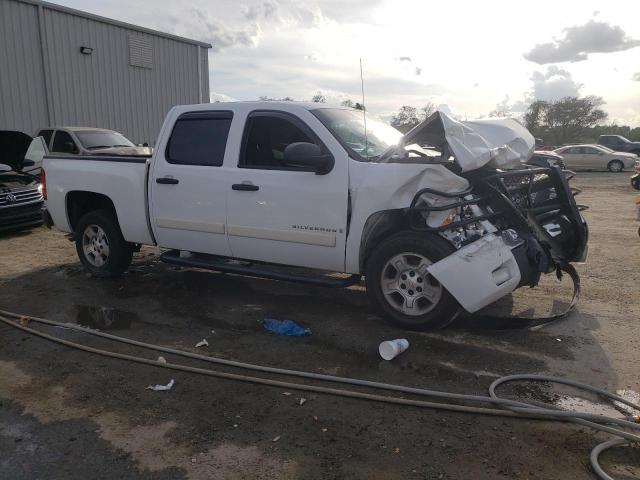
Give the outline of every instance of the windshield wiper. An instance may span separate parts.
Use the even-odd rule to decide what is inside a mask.
[[[107,148],[111,148],[111,146],[107,145],[97,145],[99,146],[95,146],[85,147],[90,150],[95,149]]]

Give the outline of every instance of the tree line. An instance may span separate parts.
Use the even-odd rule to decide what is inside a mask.
[[[551,102],[536,100],[530,104],[523,118],[525,127],[535,136],[542,139],[545,144],[554,145],[560,145],[570,143],[594,143],[599,135],[606,134],[616,134],[624,136],[632,140],[640,140],[640,127],[621,126],[614,124],[603,124],[608,118],[608,114],[601,108],[605,103],[601,97],[591,95],[584,97],[567,97]]]
[[[640,127],[632,127],[613,123],[605,124],[609,116],[602,107],[605,103],[602,97],[590,95],[583,97],[570,96],[554,101],[535,100],[529,104],[525,113],[521,118],[516,117],[533,135],[547,145],[560,145],[572,143],[595,143],[599,135],[608,134],[621,135],[633,141],[640,141]],[[433,114],[436,110],[436,105],[430,101],[420,107],[405,105],[401,106],[397,112],[391,116],[390,124],[404,134]],[[340,103],[344,106],[364,110],[363,104],[347,99]],[[319,91],[311,98],[312,102],[325,103],[327,99],[323,92]],[[488,115],[493,117],[500,116],[512,116],[508,110],[494,110]],[[276,99],[263,96],[259,100],[269,100],[294,101],[291,97]]]
[[[364,106],[359,102],[355,102],[350,99],[346,99],[341,102],[341,106],[353,108],[359,110],[364,110]],[[326,103],[326,97],[320,90],[311,98],[311,102],[316,103]],[[283,98],[273,98],[266,96],[260,96],[259,99],[261,101],[294,101],[294,99],[288,96]]]

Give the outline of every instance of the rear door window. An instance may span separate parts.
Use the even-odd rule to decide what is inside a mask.
[[[73,154],[78,153],[78,149],[73,139],[69,133],[65,131],[58,130],[56,131],[51,149],[52,152],[59,153],[66,153]]]
[[[176,122],[170,137],[165,154],[167,162],[175,164],[210,166],[221,166],[223,163],[227,140],[233,115],[232,112],[220,111],[216,112],[192,112],[181,115]]]

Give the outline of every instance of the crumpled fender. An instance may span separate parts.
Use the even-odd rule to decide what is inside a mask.
[[[347,240],[345,268],[348,273],[359,273],[359,247],[366,222],[373,214],[384,211],[407,208],[418,190],[428,188],[449,192],[462,192],[470,186],[466,179],[456,175],[442,165],[404,164],[379,163],[350,161],[349,166],[351,207],[352,211],[350,230]],[[437,212],[430,221],[441,222],[448,212]],[[448,200],[435,197],[428,200],[433,203],[446,201]]]

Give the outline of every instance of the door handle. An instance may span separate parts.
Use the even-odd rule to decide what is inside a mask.
[[[174,178],[168,177],[162,177],[156,179],[156,183],[161,184],[165,184],[174,185],[179,183],[179,180]]]
[[[233,190],[242,191],[257,191],[259,190],[259,186],[247,183],[241,183],[239,184],[233,184],[232,187]]]

